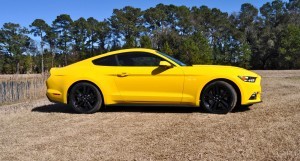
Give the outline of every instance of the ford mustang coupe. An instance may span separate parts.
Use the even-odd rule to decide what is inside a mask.
[[[112,105],[125,104],[130,105],[134,104],[143,105],[169,105],[192,106],[202,107],[210,113],[225,114],[229,112],[234,108],[241,105],[251,105],[255,103],[261,102],[261,77],[256,73],[237,67],[213,65],[196,65],[188,66],[176,59],[158,51],[149,49],[135,48],[115,51],[100,55],[60,68],[52,68],[50,71],[50,77],[46,80],[47,90],[46,95],[50,101],[62,103],[71,105],[74,110],[79,113],[93,113],[108,105]]]

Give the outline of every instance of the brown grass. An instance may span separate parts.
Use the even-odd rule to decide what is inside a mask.
[[[263,103],[257,104],[250,107],[241,109],[226,115],[216,115],[204,113],[196,108],[164,107],[113,107],[104,112],[88,115],[73,114],[68,106],[52,104],[44,99],[18,104],[0,107],[0,160],[300,160],[300,71],[258,71],[263,77]]]

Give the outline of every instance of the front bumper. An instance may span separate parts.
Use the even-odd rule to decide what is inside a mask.
[[[255,83],[251,83],[247,82],[243,83],[243,91],[241,91],[241,97],[242,95],[241,101],[241,105],[249,105],[262,102],[261,95],[262,91],[261,84],[261,77],[258,77]]]

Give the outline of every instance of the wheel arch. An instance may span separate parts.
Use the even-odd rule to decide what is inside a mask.
[[[105,101],[104,96],[99,86],[94,83],[94,82],[87,80],[80,80],[75,82],[68,88],[67,93],[67,104],[69,104],[69,94],[71,90],[76,84],[81,83],[85,83],[83,82],[88,83],[89,83],[95,86],[99,91],[102,97],[102,104],[105,105],[104,99]]]
[[[237,94],[237,102],[236,107],[241,105],[241,93],[240,89],[236,83],[234,83],[234,81],[224,78],[217,78],[219,79],[214,79],[206,83],[202,89],[200,93],[199,100],[202,101],[200,100],[204,90],[208,85],[214,82],[219,81],[223,81],[229,84],[233,87]]]

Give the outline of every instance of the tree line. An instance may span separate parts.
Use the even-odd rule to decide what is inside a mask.
[[[38,73],[46,71],[55,66],[64,66],[95,55],[119,49],[136,47],[151,48],[164,52],[188,64],[218,64],[239,66],[249,69],[300,69],[300,0],[291,0],[287,2],[280,0],[275,0],[257,8],[249,3],[242,4],[240,11],[231,13],[223,12],[219,9],[205,6],[191,7],[159,4],[145,10],[128,6],[121,9],[114,9],[112,14],[109,18],[99,21],[93,17],[74,20],[67,14],[58,15],[51,25],[41,19],[35,19],[29,27],[23,27],[19,24],[9,22],[4,24],[0,30],[0,74],[17,73]],[[39,41],[33,40],[35,36]]]

